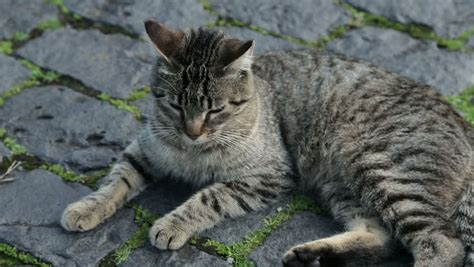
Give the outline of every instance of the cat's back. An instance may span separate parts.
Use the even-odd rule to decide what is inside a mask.
[[[294,160],[301,175],[310,175],[332,164],[333,170],[348,170],[352,167],[346,165],[365,157],[384,158],[390,165],[399,165],[403,168],[410,168],[414,161],[421,160],[425,163],[436,162],[435,170],[446,175],[442,186],[453,186],[460,190],[464,182],[460,177],[472,164],[472,129],[435,89],[390,72],[366,62],[347,58],[343,56],[306,50],[297,50],[271,53],[257,57],[255,65],[255,74],[270,83],[271,93],[274,97],[272,109],[278,114],[281,125],[281,131],[288,149]]]

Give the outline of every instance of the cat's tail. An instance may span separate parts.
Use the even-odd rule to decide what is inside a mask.
[[[466,254],[465,267],[474,267],[474,180],[471,180],[466,192],[465,192],[460,201],[456,214],[455,220],[463,242],[466,247]]]

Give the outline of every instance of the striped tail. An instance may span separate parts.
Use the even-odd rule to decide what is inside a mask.
[[[465,267],[474,267],[474,181],[471,181],[467,190],[462,197],[457,211],[456,218],[456,222],[459,231],[461,235],[461,239],[466,247],[466,254]]]

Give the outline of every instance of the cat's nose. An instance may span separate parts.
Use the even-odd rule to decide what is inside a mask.
[[[193,140],[195,140],[199,138],[203,133],[203,128],[204,120],[197,118],[194,119],[185,121],[185,132],[188,137]]]

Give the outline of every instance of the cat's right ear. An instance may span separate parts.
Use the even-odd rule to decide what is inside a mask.
[[[169,64],[173,65],[174,63],[173,58],[176,54],[178,50],[183,44],[185,35],[184,32],[170,28],[154,20],[145,20],[145,28],[148,35],[153,44],[160,54]]]

